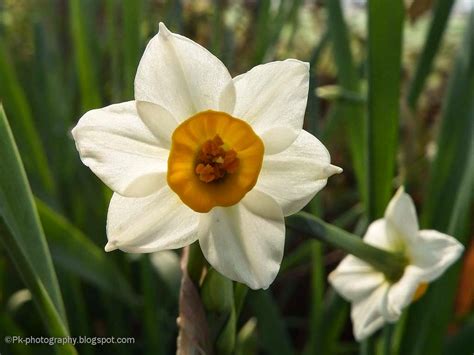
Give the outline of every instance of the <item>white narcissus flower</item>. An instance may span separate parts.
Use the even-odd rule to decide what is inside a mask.
[[[329,282],[343,298],[351,302],[351,315],[355,338],[360,341],[369,336],[388,322],[394,322],[398,320],[404,308],[422,296],[428,287],[428,283],[436,279],[453,263],[462,255],[463,247],[455,238],[434,230],[419,230],[415,207],[412,200],[402,187],[397,192],[390,202],[385,212],[384,218],[377,220],[370,225],[364,237],[364,241],[379,248],[403,255],[407,261],[403,274],[399,280],[387,280],[384,274],[365,262],[351,255],[345,257],[335,270],[329,276]]]
[[[276,277],[283,255],[285,229],[284,217],[300,210],[325,186],[328,177],[343,170],[330,164],[330,155],[322,143],[302,128],[308,93],[309,64],[293,59],[260,65],[233,79],[223,64],[205,48],[185,37],[170,32],[162,23],[159,32],[149,43],[140,62],[135,79],[135,100],[87,112],[72,131],[82,161],[106,184],[115,192],[110,203],[107,221],[108,251],[119,249],[127,252],[144,253],[183,247],[198,240],[204,255],[211,265],[228,278],[242,282],[254,289],[267,288]]]

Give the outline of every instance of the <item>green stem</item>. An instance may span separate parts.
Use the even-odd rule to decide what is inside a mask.
[[[289,227],[319,240],[330,244],[347,252],[363,260],[371,265],[385,274],[388,280],[398,280],[402,275],[407,261],[403,256],[386,251],[365,243],[358,237],[339,228],[327,223],[308,213],[304,212],[300,212],[287,218],[286,222]]]
[[[383,330],[383,354],[386,355],[391,355],[392,353],[392,349],[393,339],[395,327],[393,324],[386,324]]]

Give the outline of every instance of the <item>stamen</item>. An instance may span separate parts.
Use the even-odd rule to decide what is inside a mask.
[[[203,144],[199,153],[195,169],[195,173],[199,175],[199,179],[204,182],[208,183],[222,179],[227,174],[232,174],[236,172],[239,166],[239,160],[237,157],[237,153],[232,149],[225,150],[224,143],[219,135],[216,135],[213,139],[209,139]]]

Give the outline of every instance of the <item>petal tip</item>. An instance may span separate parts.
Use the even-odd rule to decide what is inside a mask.
[[[116,250],[118,248],[117,243],[116,241],[109,241],[104,248],[104,249],[106,252],[110,252]]]
[[[404,194],[405,192],[405,190],[404,185],[401,185],[398,189],[395,195],[395,196],[399,196]]]
[[[77,126],[76,126],[70,130],[70,135],[75,141],[75,134]]]
[[[160,22],[159,25],[159,32],[157,32],[165,37],[165,38],[171,35],[171,33],[164,23],[162,22]]]
[[[330,176],[337,174],[339,174],[343,172],[343,169],[337,166],[331,164],[326,167],[326,173]]]

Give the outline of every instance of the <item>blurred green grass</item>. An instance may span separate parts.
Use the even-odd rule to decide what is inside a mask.
[[[88,110],[111,103],[133,99],[133,83],[136,66],[148,39],[156,33],[158,21],[164,21],[170,29],[197,41],[220,57],[234,76],[262,62],[293,57],[312,63],[306,127],[326,144],[336,165],[344,167],[344,174],[331,179],[328,186],[310,206],[311,211],[340,226],[360,234],[369,220],[379,216],[394,187],[404,182],[422,214],[425,226],[453,233],[467,244],[473,235],[473,156],[474,114],[472,84],[474,76],[473,22],[468,23],[468,13],[428,12],[412,24],[396,19],[398,28],[384,28],[387,15],[401,15],[401,4],[394,0],[395,13],[372,0],[370,9],[341,6],[340,1],[284,1],[72,0],[4,0],[0,2],[0,96],[39,210],[14,196],[2,195],[0,209],[2,220],[19,217],[18,211],[5,212],[15,197],[19,208],[28,209],[33,216],[38,213],[48,242],[68,317],[70,335],[109,336],[135,336],[135,345],[106,347],[112,353],[174,353],[176,341],[177,294],[146,256],[135,259],[123,253],[105,254],[105,218],[111,192],[80,162],[69,132],[81,115]],[[346,304],[327,287],[324,276],[343,256],[337,251],[309,242],[302,236],[288,231],[284,267],[270,291],[250,292],[237,322],[238,331],[253,316],[258,322],[253,329],[259,353],[293,353],[322,354],[358,353],[358,347],[351,335]],[[473,312],[459,315],[453,309],[460,264],[433,286],[428,295],[408,311],[407,320],[397,326],[392,352],[402,349],[404,354],[451,353],[450,346],[470,353]],[[24,275],[8,255],[9,244],[4,244],[0,256],[0,335],[16,332],[39,335],[55,334],[52,327],[44,325],[32,302],[26,302],[13,311],[6,306],[14,293],[29,286],[36,301],[37,297]],[[16,180],[21,182],[18,195],[30,189],[7,163],[9,152],[4,130],[0,154],[0,193]],[[363,99],[318,97],[313,89],[332,84]],[[0,353],[29,354],[33,349],[23,346],[9,346],[0,341]],[[385,35],[404,36],[399,48],[392,42],[374,42],[384,29]],[[383,335],[377,333],[372,342],[377,353],[383,353]],[[79,353],[101,353],[101,347],[78,346]],[[435,9],[447,9],[451,1],[437,0]],[[33,348],[35,354],[51,353],[47,346]],[[1,230],[0,237],[6,241],[12,231]],[[56,278],[51,270],[41,277]],[[438,317],[424,316],[441,310]],[[390,78],[379,76],[389,69]],[[447,334],[446,326],[457,330]],[[27,232],[17,232],[21,239]]]

